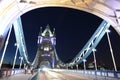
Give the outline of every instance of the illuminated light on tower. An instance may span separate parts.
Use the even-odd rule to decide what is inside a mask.
[[[36,43],[41,44],[43,39],[41,35],[42,33],[42,27],[40,27],[40,30],[38,38],[38,42]]]

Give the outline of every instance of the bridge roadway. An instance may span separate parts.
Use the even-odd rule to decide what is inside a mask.
[[[78,75],[72,74],[70,73],[58,72],[50,70],[45,71],[47,72],[41,71],[38,76],[38,80],[94,80],[92,79]]]
[[[32,75],[30,72],[30,71],[29,69],[27,74],[26,72],[26,75],[24,70],[18,70],[20,71],[16,70],[13,72],[16,74],[10,74],[12,75],[5,77],[4,75],[1,79],[0,77],[0,80],[120,80],[120,73],[118,70],[117,72],[113,71],[98,71],[100,70],[96,71],[92,70],[93,71],[89,70],[84,70],[86,71],[82,70],[75,70],[59,69],[54,69],[42,68],[44,69],[35,70]]]
[[[59,73],[59,71],[55,71],[51,69],[49,71],[49,69],[45,71],[44,70],[40,70],[38,73],[36,71],[33,75],[30,73],[26,73],[28,74],[23,73],[12,75],[4,78],[0,78],[0,80],[92,80],[94,79],[92,79],[78,75],[76,75],[73,73],[68,73],[60,71]],[[33,79],[33,77],[37,77],[35,78]],[[35,75],[37,74],[38,76]]]

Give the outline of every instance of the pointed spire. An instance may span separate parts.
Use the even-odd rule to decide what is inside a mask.
[[[49,24],[47,24],[46,29],[46,31],[45,36],[48,37],[50,36],[50,28]]]
[[[42,34],[42,27],[40,27],[40,31]]]
[[[46,36],[51,37],[53,36],[52,32],[51,32],[49,24],[48,23],[45,29],[42,33],[42,36]]]
[[[50,28],[49,24],[47,24],[46,29],[49,30],[50,30]]]
[[[40,27],[40,30],[39,35],[43,34],[42,33],[42,27]]]
[[[53,30],[53,36],[56,36],[55,31],[55,27]]]

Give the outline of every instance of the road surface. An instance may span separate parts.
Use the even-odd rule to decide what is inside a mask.
[[[38,76],[38,80],[91,80],[93,79],[89,79],[89,78],[78,75],[76,75],[69,73],[59,72],[48,70],[47,71],[43,72],[45,71],[40,71],[39,75]]]

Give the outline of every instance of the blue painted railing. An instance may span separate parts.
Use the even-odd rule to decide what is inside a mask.
[[[0,72],[0,77],[4,77],[11,76],[16,74],[25,73],[25,70],[23,69],[1,69]]]
[[[98,71],[92,70],[74,70],[60,69],[54,69],[51,71],[62,72],[63,72],[71,74],[81,75],[94,78],[103,78],[101,80],[104,78],[105,80],[105,78],[108,79],[108,78],[114,80],[120,80],[120,71],[106,70],[96,70]]]

